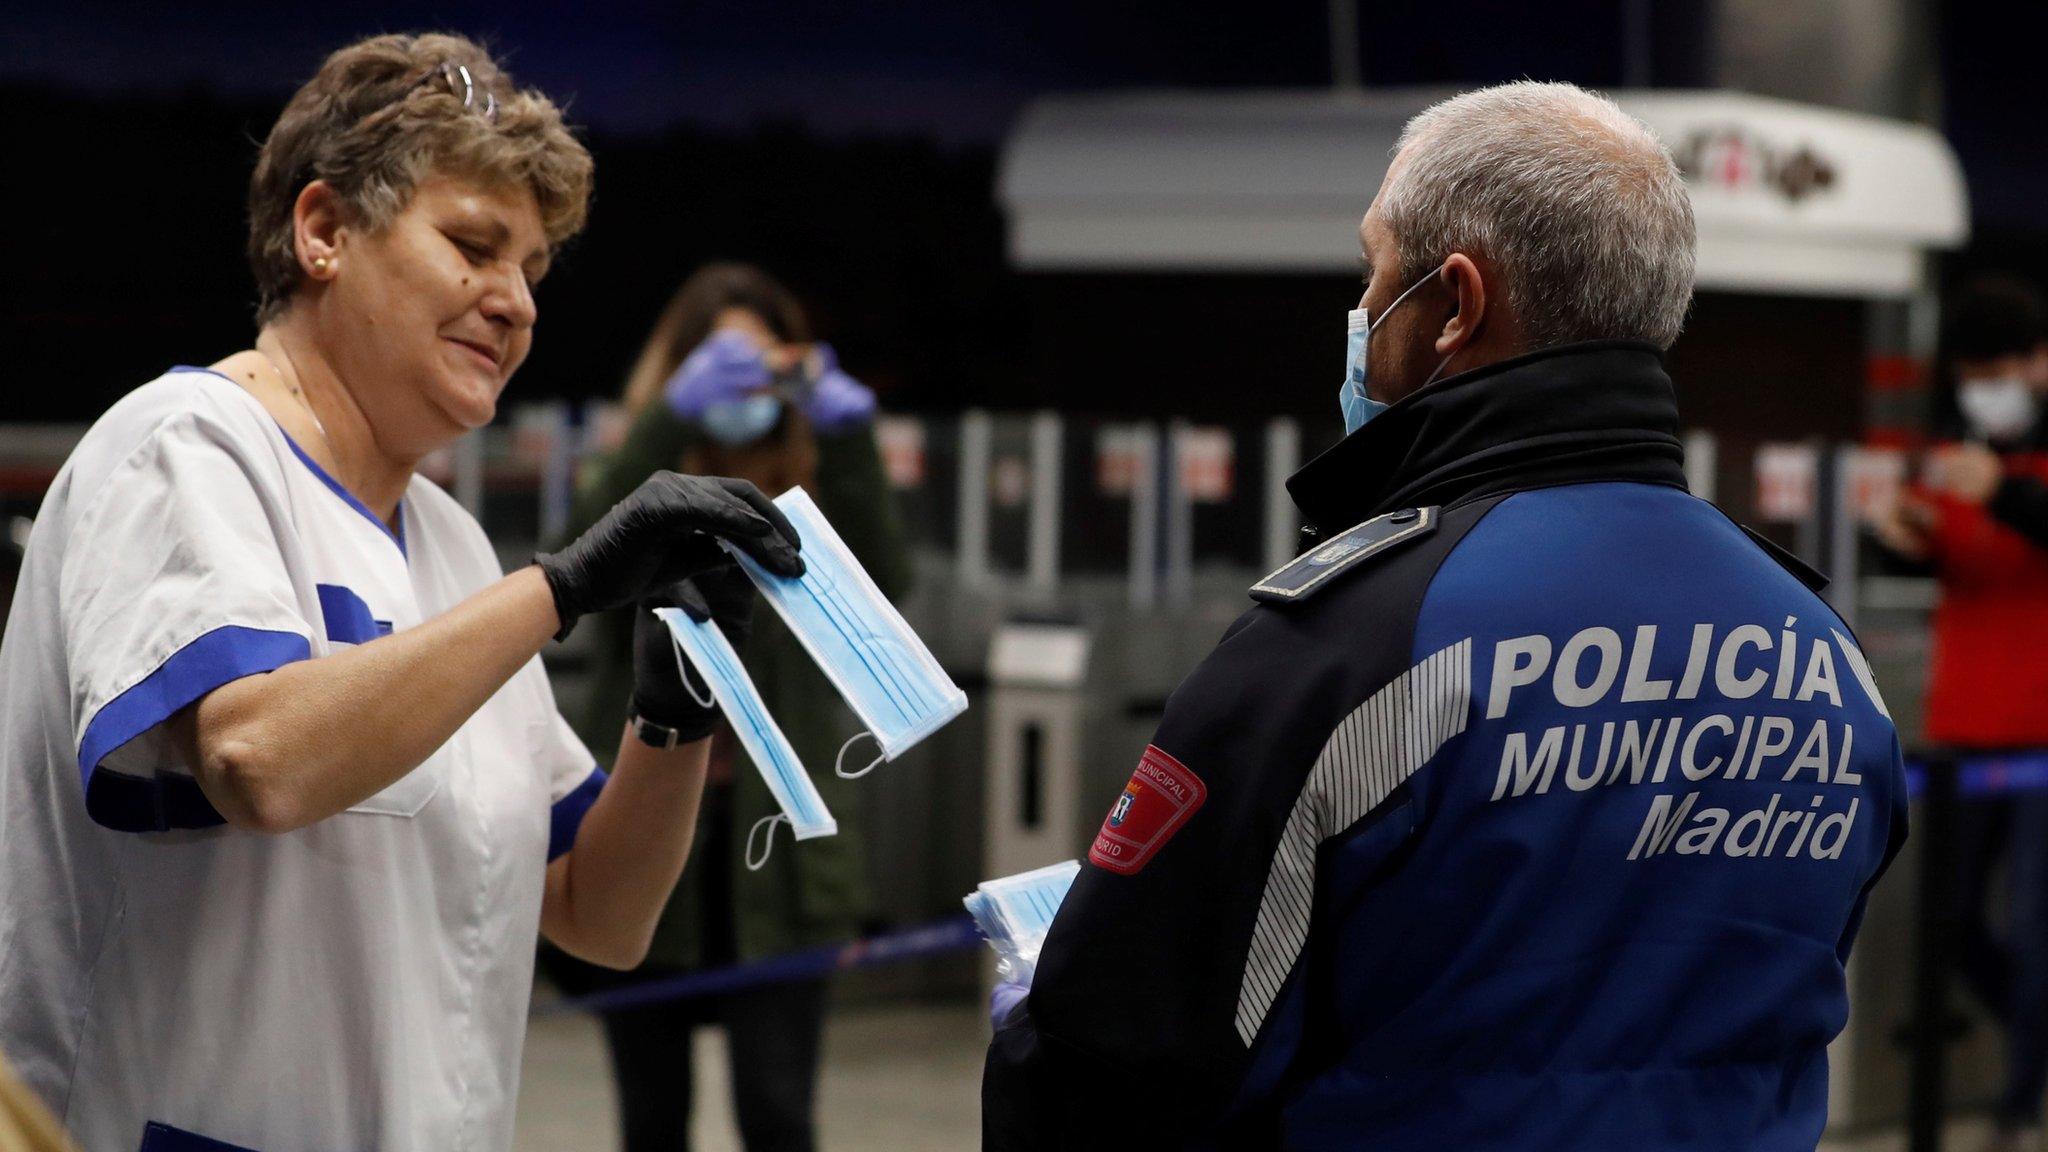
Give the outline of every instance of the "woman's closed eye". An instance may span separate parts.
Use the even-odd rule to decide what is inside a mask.
[[[495,259],[496,253],[491,247],[476,241],[457,236],[449,235],[448,240],[472,265],[480,268],[486,266]]]

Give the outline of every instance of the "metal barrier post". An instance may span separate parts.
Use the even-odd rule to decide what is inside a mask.
[[[547,440],[539,488],[538,537],[541,541],[553,541],[560,538],[568,526],[574,495],[574,431],[567,402],[555,401],[544,405],[541,424]]]
[[[988,572],[989,535],[988,510],[988,485],[992,440],[992,419],[986,411],[972,410],[963,414],[960,421],[960,437],[957,520],[958,572],[962,585],[976,587],[985,583]]]
[[[1272,572],[1288,563],[1296,553],[1300,518],[1285,485],[1286,480],[1299,467],[1300,445],[1300,427],[1293,418],[1281,417],[1269,421],[1266,431],[1265,454],[1264,545],[1264,568]]]
[[[1827,563],[1824,550],[1827,537],[1826,522],[1831,507],[1828,490],[1831,477],[1825,445],[1818,440],[1808,439],[1800,445],[1811,458],[1813,492],[1810,506],[1794,525],[1794,552],[1800,559],[1819,569]]]
[[[1082,692],[1091,640],[1088,630],[1076,623],[1011,621],[999,625],[991,641],[988,662],[986,783],[984,793],[983,877],[1005,877],[1077,856],[1082,845],[1082,732],[1085,704]],[[994,964],[984,964],[984,993],[994,985]]]
[[[1827,464],[1832,483],[1829,525],[1828,558],[1825,570],[1831,581],[1825,592],[1827,599],[1844,621],[1852,628],[1856,625],[1858,592],[1860,585],[1858,566],[1861,526],[1855,483],[1860,449],[1853,445],[1840,445],[1830,453]]]
[[[454,497],[472,516],[481,521],[483,514],[484,486],[484,438],[488,433],[488,429],[479,429],[461,437],[452,444]]]
[[[1184,466],[1190,426],[1183,421],[1171,421],[1167,441],[1166,464],[1161,470],[1165,491],[1165,546],[1164,585],[1166,602],[1173,605],[1185,605],[1192,597],[1193,539],[1193,505],[1186,481]]]
[[[1029,512],[1027,550],[1027,581],[1033,590],[1049,598],[1056,591],[1058,582],[1060,531],[1062,421],[1056,413],[1048,411],[1034,415],[1031,428],[1031,460],[1032,482]]]
[[[1157,602],[1158,551],[1159,476],[1161,463],[1160,436],[1156,426],[1134,425],[1131,430],[1131,448],[1134,459],[1130,498],[1130,521],[1128,599],[1132,608],[1149,609]]]
[[[1927,758],[1922,810],[1913,833],[1921,854],[1917,885],[1916,931],[1912,1017],[1906,1031],[1909,1044],[1908,1149],[1912,1152],[1939,1152],[1942,1147],[1946,1089],[1946,1046],[1950,1037],[1946,993],[1952,920],[1947,904],[1955,867],[1955,835],[1957,800],[1957,765],[1950,756]]]
[[[1710,502],[1716,499],[1716,437],[1711,431],[1695,430],[1683,435],[1684,468],[1688,486],[1693,495]]]
[[[1075,856],[1080,826],[1082,692],[1092,638],[1079,624],[1012,620],[999,626],[991,642],[988,666],[986,829],[983,866],[988,877],[1004,876]]]

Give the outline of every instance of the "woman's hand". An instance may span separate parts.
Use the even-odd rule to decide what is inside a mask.
[[[658,472],[574,541],[560,551],[535,557],[554,595],[559,624],[556,639],[566,637],[582,614],[632,604],[659,589],[730,562],[718,541],[728,540],[771,571],[790,577],[803,574],[797,535],[783,514],[753,484],[740,480]]]
[[[1880,543],[1888,550],[1909,560],[1925,561],[1931,553],[1931,536],[1938,523],[1939,511],[1932,504],[1903,490],[1880,510],[1871,522],[1871,528]]]
[[[1931,453],[1926,467],[1926,482],[1930,487],[1971,505],[1982,506],[1990,500],[2003,478],[2003,467],[1997,455],[1981,444],[1961,444],[1939,448]]]
[[[643,601],[635,617],[632,713],[653,723],[676,730],[681,743],[707,738],[717,723],[718,712],[702,674],[679,656],[667,627],[652,613],[654,607],[678,605],[695,620],[713,620],[736,650],[741,650],[750,631],[755,592],[751,582],[735,565],[728,565],[675,585],[660,596]]]
[[[736,402],[772,386],[773,374],[756,339],[737,329],[724,329],[714,333],[689,354],[664,386],[664,397],[671,411],[682,420],[697,420],[711,406]]]
[[[834,350],[829,344],[821,343],[813,346],[805,358],[803,370],[810,383],[804,406],[805,415],[819,432],[828,434],[847,430],[871,420],[876,409],[876,400],[873,392],[839,368]]]

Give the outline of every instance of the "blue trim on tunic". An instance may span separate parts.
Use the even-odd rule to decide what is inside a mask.
[[[211,691],[236,679],[269,671],[311,655],[308,638],[295,633],[228,625],[206,632],[170,656],[148,676],[102,706],[87,725],[79,746],[79,763],[88,814],[96,823],[120,831],[152,831],[213,826],[224,821],[189,776],[161,772],[145,778],[97,768],[106,756]]]
[[[344,585],[316,583],[316,590],[328,640],[361,645],[393,631],[392,622],[374,619],[367,604],[358,593]]]
[[[593,766],[591,773],[573,790],[551,806],[548,857],[550,862],[568,852],[572,848],[582,821],[597,798],[609,775],[601,768]]]
[[[146,1124],[139,1152],[256,1152],[254,1150],[197,1134],[156,1121],[151,1121]]]
[[[403,531],[404,517],[404,502],[400,500],[397,510],[398,528],[396,532],[315,461],[279,424],[279,431],[293,451],[305,466],[334,493],[373,524],[399,547],[402,555],[407,555]],[[171,370],[175,372],[198,372],[213,375],[234,384],[239,388],[243,386],[225,374],[211,368],[177,364]]]

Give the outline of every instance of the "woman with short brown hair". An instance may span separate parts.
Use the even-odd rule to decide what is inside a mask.
[[[789,575],[802,571],[788,523],[744,482],[656,473],[566,548],[506,576],[475,520],[414,470],[423,456],[486,424],[534,338],[536,284],[585,216],[592,163],[544,95],[515,87],[484,50],[457,36],[381,36],[336,52],[289,104],[262,151],[251,186],[249,251],[260,297],[255,345],[204,368],[176,368],[125,397],[90,429],[55,481],[32,530],[0,673],[0,1047],[86,1148],[99,1149],[507,1149],[537,930],[569,952],[617,968],[638,962],[688,851],[716,712],[686,683],[663,635],[643,618],[632,714],[608,779],[557,712],[537,651],[589,612],[690,595],[680,580],[726,566],[726,543]]]

